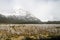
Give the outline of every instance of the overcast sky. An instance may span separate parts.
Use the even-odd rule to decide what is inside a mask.
[[[60,21],[60,0],[0,0],[0,14],[9,15],[7,12],[12,12],[14,10],[16,10],[21,9],[26,10],[30,12],[32,13],[30,14],[32,14],[41,20],[44,21],[52,20],[53,22],[53,20],[58,21]],[[12,13],[10,13],[10,14],[11,14]]]

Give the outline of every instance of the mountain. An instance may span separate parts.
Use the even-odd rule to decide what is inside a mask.
[[[25,23],[35,23],[33,24],[37,23],[41,23],[41,21],[30,13],[30,12],[20,9],[16,10],[12,12],[11,11],[9,16],[9,12],[7,15],[3,15],[1,12],[0,16],[1,14],[0,19],[0,23],[12,23],[16,24]]]

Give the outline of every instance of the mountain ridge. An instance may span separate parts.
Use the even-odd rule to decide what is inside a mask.
[[[15,15],[11,15],[13,14],[12,12],[10,16],[9,14],[8,16],[0,14],[1,15],[0,19],[1,23],[4,23],[4,22],[7,23],[18,23],[16,24],[21,23],[40,23],[41,22],[40,19],[37,18],[30,13],[31,12],[21,10],[17,10],[15,13]],[[3,19],[5,20],[7,20],[3,22]],[[21,13],[21,11],[22,11],[22,12]],[[16,14],[17,14],[17,15],[16,16]]]

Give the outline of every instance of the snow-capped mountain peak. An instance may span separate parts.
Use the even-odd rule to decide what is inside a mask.
[[[14,15],[18,16],[19,15],[24,16],[29,12],[22,9],[15,9],[17,10],[12,9],[10,10],[2,10],[1,9],[0,14],[7,16]]]

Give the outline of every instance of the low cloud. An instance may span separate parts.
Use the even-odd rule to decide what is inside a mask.
[[[54,20],[59,20],[60,22],[60,15],[59,17],[60,13],[60,10],[59,12],[60,8],[60,0],[0,0],[0,14],[6,14],[5,13],[9,14],[7,12],[10,12],[17,9],[21,9],[30,11],[31,13],[32,14],[43,21]],[[5,10],[5,12],[3,13],[2,12]],[[9,11],[7,11],[7,10],[8,10]]]

